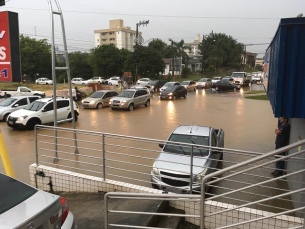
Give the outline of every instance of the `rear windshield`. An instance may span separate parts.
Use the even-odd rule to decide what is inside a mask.
[[[11,98],[9,98],[5,100],[0,103],[0,106],[9,106],[14,103],[17,99]]]
[[[185,81],[180,84],[182,85],[189,85],[189,81]]]
[[[204,79],[201,79],[197,82],[206,82],[208,80]]]
[[[134,94],[134,91],[123,91],[116,97],[119,97],[132,98]]]
[[[239,78],[243,78],[244,77],[244,73],[232,73],[232,77]]]
[[[38,190],[35,189],[23,183],[5,175],[0,173],[0,214],[1,214],[7,211],[35,194]]]
[[[34,111],[38,111],[47,103],[43,102],[35,101],[25,107],[24,109],[27,110]]]
[[[95,92],[89,97],[92,98],[102,98],[105,93],[103,92]]]
[[[216,80],[220,80],[222,78],[220,77],[215,77],[212,79]]]
[[[209,137],[205,136],[194,136],[190,135],[172,134],[168,140],[169,141],[186,143],[193,144],[208,146],[209,144]],[[191,155],[191,147],[189,146],[184,146],[177,144],[166,144],[164,151],[169,152],[187,155]],[[209,152],[208,152],[207,148],[203,148],[199,147],[195,146],[197,147],[193,147],[193,155],[196,156],[208,156]]]

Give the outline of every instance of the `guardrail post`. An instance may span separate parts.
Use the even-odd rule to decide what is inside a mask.
[[[192,194],[193,179],[193,144],[191,147],[191,157],[190,166],[191,164],[190,169],[190,194]]]
[[[105,160],[105,134],[102,134],[102,140],[103,150],[102,148],[103,152],[103,179],[105,183],[106,177],[106,171],[105,167],[106,169]]]
[[[34,128],[35,136],[35,145],[36,159],[36,164],[38,167],[38,146],[37,139],[38,141],[37,136],[37,128],[35,124]]]
[[[107,193],[104,197],[104,215],[105,229],[108,229],[108,197],[107,199],[108,195]]]
[[[205,229],[205,219],[204,215],[205,211],[205,182],[206,182],[205,178],[203,178],[201,186],[201,197],[200,214],[200,229]]]

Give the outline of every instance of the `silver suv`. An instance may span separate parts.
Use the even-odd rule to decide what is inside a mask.
[[[117,96],[112,98],[109,103],[111,107],[112,110],[117,109],[126,109],[130,111],[134,110],[135,107],[138,107],[142,105],[145,105],[145,107],[149,107],[150,105],[150,93],[145,89],[127,89],[123,91]]]

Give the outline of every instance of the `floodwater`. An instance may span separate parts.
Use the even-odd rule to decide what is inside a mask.
[[[277,120],[273,115],[269,101],[264,101],[245,99],[242,95],[251,89],[246,87],[239,92],[216,92],[209,89],[201,89],[194,92],[190,92],[187,99],[182,98],[175,101],[160,100],[158,95],[151,98],[151,107],[140,107],[131,112],[127,111],[113,111],[108,107],[99,110],[95,109],[81,109],[79,119],[76,125],[77,129],[133,136],[154,139],[166,140],[173,129],[180,125],[195,125],[210,126],[216,128],[222,128],[225,132],[225,147],[228,148],[262,153],[272,151],[274,147],[275,136],[274,131],[277,125]],[[29,172],[29,165],[36,162],[35,151],[35,142],[34,131],[22,131],[14,130],[7,126],[5,122],[1,122],[0,126],[15,174],[17,178],[27,183],[30,183]],[[237,162],[245,160],[243,156],[224,154],[224,161]],[[72,128],[71,123],[59,124],[59,127],[63,127]],[[230,163],[223,162],[221,167],[228,167]],[[253,85],[254,89],[261,90],[262,88],[257,85]],[[0,163],[0,172],[4,172],[4,167]]]

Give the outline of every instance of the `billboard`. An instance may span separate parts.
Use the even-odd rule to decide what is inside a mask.
[[[0,81],[9,82],[20,82],[21,80],[20,56],[19,34],[18,15],[19,14],[7,11],[5,12],[0,12]]]

